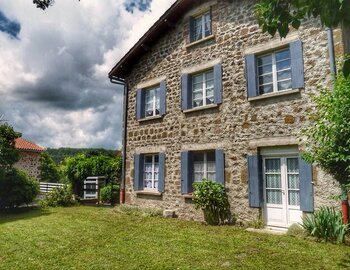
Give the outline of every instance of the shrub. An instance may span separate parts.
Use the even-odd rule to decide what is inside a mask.
[[[288,228],[287,235],[295,237],[304,237],[306,234],[306,232],[299,224],[295,223],[293,224]]]
[[[345,236],[348,230],[348,224],[342,224],[342,212],[338,211],[331,207],[322,207],[312,215],[304,217],[301,225],[310,235],[326,241],[341,243],[345,242]]]
[[[119,194],[118,195],[119,186],[114,184],[113,185],[113,191],[112,189],[112,185],[110,184],[108,184],[100,189],[100,201],[105,202],[115,202]]]
[[[204,214],[204,218],[207,223],[211,225],[219,225],[232,222],[232,216],[230,211],[230,207],[227,194],[223,185],[207,179],[204,179],[200,182],[196,182],[192,185],[194,186],[193,201],[196,209],[202,209]]]
[[[42,208],[43,207],[54,207],[61,206],[65,207],[74,205],[78,204],[78,198],[73,194],[72,189],[70,185],[65,185],[61,188],[55,188],[50,192],[47,194],[45,199],[41,201]]]
[[[39,185],[37,181],[33,178],[29,176],[24,172],[14,168],[6,170],[2,170],[0,174],[0,209],[17,207],[23,204],[29,204],[35,199],[39,192]]]

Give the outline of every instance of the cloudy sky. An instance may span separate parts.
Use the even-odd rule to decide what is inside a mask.
[[[175,0],[80,0],[59,0],[51,7],[44,11],[37,9],[31,0],[0,0],[0,115],[26,138],[46,147],[102,147],[112,149],[121,148],[122,108],[122,89],[110,83],[107,77],[108,72]]]

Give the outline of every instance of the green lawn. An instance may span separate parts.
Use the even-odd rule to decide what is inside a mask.
[[[160,269],[350,269],[350,246],[328,244],[299,239],[288,236],[280,236],[251,233],[238,228],[226,226],[220,227],[212,227],[194,222],[154,217],[133,216],[118,212],[112,209],[89,207],[74,207],[43,210],[35,210],[24,213],[19,213],[0,217],[0,269]]]

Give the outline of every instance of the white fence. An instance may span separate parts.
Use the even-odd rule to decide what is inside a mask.
[[[52,183],[44,182],[40,182],[40,192],[43,193],[47,193],[51,191],[55,188],[61,188],[65,185],[64,184],[58,183]]]

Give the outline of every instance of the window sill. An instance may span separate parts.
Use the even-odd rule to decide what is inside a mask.
[[[265,94],[254,97],[252,97],[248,98],[248,101],[253,101],[265,99],[269,98],[282,96],[291,94],[300,93],[300,89],[291,89],[293,90],[289,90],[277,92]]]
[[[201,43],[204,42],[214,39],[215,39],[215,35],[212,34],[212,35],[206,37],[196,41],[186,44],[185,48],[189,48],[196,45]]]
[[[143,190],[141,191],[136,191],[135,193],[138,195],[145,195],[158,196],[162,196],[162,192],[147,190]]]
[[[201,106],[189,109],[183,111],[183,113],[188,113],[196,111],[204,110],[206,109],[215,108],[219,106],[219,104],[209,104],[211,105]]]
[[[193,198],[193,194],[191,193],[187,193],[189,194],[182,194],[182,197],[186,199],[192,199]]]
[[[151,120],[160,119],[164,116],[160,115],[155,115],[157,116],[152,116],[143,118],[138,120],[138,122],[150,121]]]

